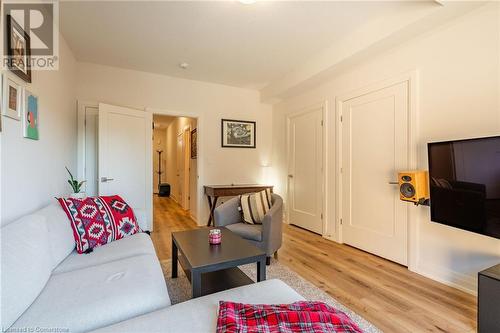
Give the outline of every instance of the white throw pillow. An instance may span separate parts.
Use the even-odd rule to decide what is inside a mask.
[[[271,208],[272,204],[271,197],[271,193],[270,188],[256,193],[240,195],[240,204],[243,215],[243,219],[246,223],[253,224],[261,224],[264,217]]]
[[[65,212],[57,202],[55,202],[50,205],[32,214],[44,217],[46,222],[49,233],[49,244],[53,261],[53,268],[60,264],[75,248],[75,242],[72,229]]]

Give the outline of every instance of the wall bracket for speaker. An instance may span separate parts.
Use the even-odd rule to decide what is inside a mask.
[[[430,206],[430,199],[426,198],[423,198],[419,199],[419,201],[414,203],[416,206],[421,205],[426,206]]]

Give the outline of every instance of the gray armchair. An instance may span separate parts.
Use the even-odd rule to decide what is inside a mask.
[[[266,252],[267,259],[266,264],[270,265],[270,257],[274,254],[277,258],[277,252],[282,244],[283,202],[281,197],[276,194],[272,194],[272,207],[265,216],[261,224],[248,224],[243,222],[241,211],[239,209],[240,205],[240,201],[239,197],[233,198],[224,203],[216,208],[214,212],[215,222],[215,227],[225,227]]]

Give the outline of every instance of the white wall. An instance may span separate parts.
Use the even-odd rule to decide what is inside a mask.
[[[148,108],[155,111],[174,112],[174,115],[198,116],[198,137],[199,141],[198,174],[200,178],[197,194],[199,211],[198,222],[202,225],[208,216],[208,210],[201,186],[208,184],[253,183],[262,181],[262,165],[269,163],[271,151],[272,107],[261,103],[259,93],[255,91],[215,84],[176,78],[155,74],[85,63],[78,63],[77,96],[79,100],[101,102],[143,109]],[[257,149],[220,148],[221,137],[220,126],[221,118],[252,120],[257,122]]]
[[[18,121],[2,116],[1,163],[1,224],[8,223],[20,216],[38,209],[53,201],[55,196],[62,196],[70,193],[65,166],[77,173],[76,166],[77,125],[76,120],[76,64],[75,59],[63,38],[60,35],[60,62],[58,71],[32,71],[32,84],[25,84],[28,89],[38,96],[39,110],[39,128],[40,140],[36,141],[23,138],[22,121]],[[18,82],[24,82],[11,73],[3,72]]]
[[[286,99],[273,108],[273,149],[276,153],[273,159],[274,178],[279,185],[276,190],[284,195],[286,191],[286,126],[285,115],[325,100],[328,104],[327,128],[328,156],[328,226],[332,236],[336,226],[334,217],[335,209],[335,97],[351,91],[414,70],[419,72],[419,95],[418,168],[427,170],[426,143],[433,140],[475,137],[500,134],[500,20],[498,4],[494,3],[480,8],[422,36],[408,42],[352,69],[330,78],[320,85]],[[500,261],[500,240],[460,230],[431,222],[428,207],[418,207],[417,234],[417,272],[471,291],[475,290],[475,280],[477,272]]]

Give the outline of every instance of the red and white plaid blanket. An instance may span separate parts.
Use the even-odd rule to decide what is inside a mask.
[[[361,329],[344,313],[336,309],[321,302],[315,302],[301,301],[290,304],[274,305],[254,305],[220,301],[219,306],[219,313],[217,325],[217,333],[230,333],[234,332],[243,333],[272,333],[276,332],[291,333],[299,332],[310,333],[336,332],[341,333],[362,333]]]

